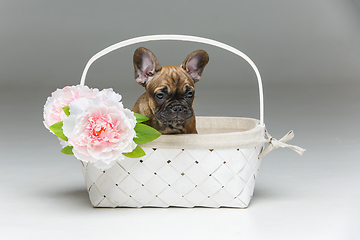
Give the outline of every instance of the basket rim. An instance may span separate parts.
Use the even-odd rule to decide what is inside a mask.
[[[244,124],[250,129],[242,131],[231,131],[220,133],[210,133],[188,134],[164,135],[161,136],[157,139],[149,143],[141,145],[142,148],[156,148],[179,149],[213,149],[236,148],[244,148],[253,147],[266,142],[265,137],[265,126],[261,126],[260,122],[258,119],[243,117],[227,117],[219,116],[221,117],[211,116],[197,116],[196,118],[198,130],[203,128],[198,126],[198,122],[205,122],[209,123],[209,126],[218,124],[218,122],[230,122],[237,123],[237,127],[242,125],[240,124]],[[230,126],[227,130],[231,128]]]

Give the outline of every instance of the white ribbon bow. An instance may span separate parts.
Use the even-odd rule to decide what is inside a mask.
[[[285,148],[283,147],[287,147],[295,151],[301,155],[303,154],[306,149],[293,145],[286,144],[286,142],[290,141],[294,136],[294,132],[291,130],[283,137],[279,140],[278,140],[274,138],[266,131],[265,132],[266,137],[268,138],[268,142],[269,144],[266,149],[259,154],[259,159],[263,158],[266,155],[273,150],[278,148],[280,147]]]

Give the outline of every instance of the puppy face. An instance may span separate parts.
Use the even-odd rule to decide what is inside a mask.
[[[134,54],[134,58],[135,78],[137,82],[145,87],[146,92],[138,101],[133,108],[150,119],[149,124],[164,134],[181,133],[196,133],[194,112],[192,107],[194,102],[195,92],[194,83],[199,81],[203,70],[209,59],[207,54],[204,50],[199,50],[192,53],[187,57],[181,66],[171,66],[161,67],[156,58],[150,51],[144,48],[138,48]]]
[[[193,117],[194,114],[192,106],[194,101],[195,88],[194,90],[194,81],[186,74],[185,70],[179,67],[164,67],[149,84],[146,89],[146,90],[149,95],[149,105],[152,110],[155,117],[162,126],[167,126],[170,128],[178,128],[184,125],[185,122]]]

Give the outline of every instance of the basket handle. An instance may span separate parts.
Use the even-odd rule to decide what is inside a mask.
[[[262,82],[259,70],[251,59],[245,54],[237,49],[223,43],[213,40],[205,38],[193,36],[183,35],[148,35],[150,36],[145,36],[129,39],[112,45],[97,53],[90,59],[86,65],[81,78],[80,85],[83,86],[85,85],[85,80],[88,70],[93,62],[105,55],[111,52],[120,48],[138,43],[151,41],[164,40],[174,40],[195,42],[202,43],[218,47],[224,49],[233,53],[241,57],[249,63],[253,69],[256,75],[258,81],[260,104],[260,124],[263,128],[264,124],[264,108],[263,91]]]

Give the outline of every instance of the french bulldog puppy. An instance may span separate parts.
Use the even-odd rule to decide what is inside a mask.
[[[197,50],[188,55],[184,61],[180,66],[168,66],[162,67],[153,53],[146,48],[140,47],[134,53],[133,59],[135,74],[135,78],[138,83],[144,87],[146,92],[138,99],[133,108],[133,111],[142,114],[149,118],[146,124],[156,129],[163,134],[197,134],[195,116],[192,106],[194,102],[195,94],[194,84],[200,80],[203,70],[209,60],[208,54],[203,50]]]

